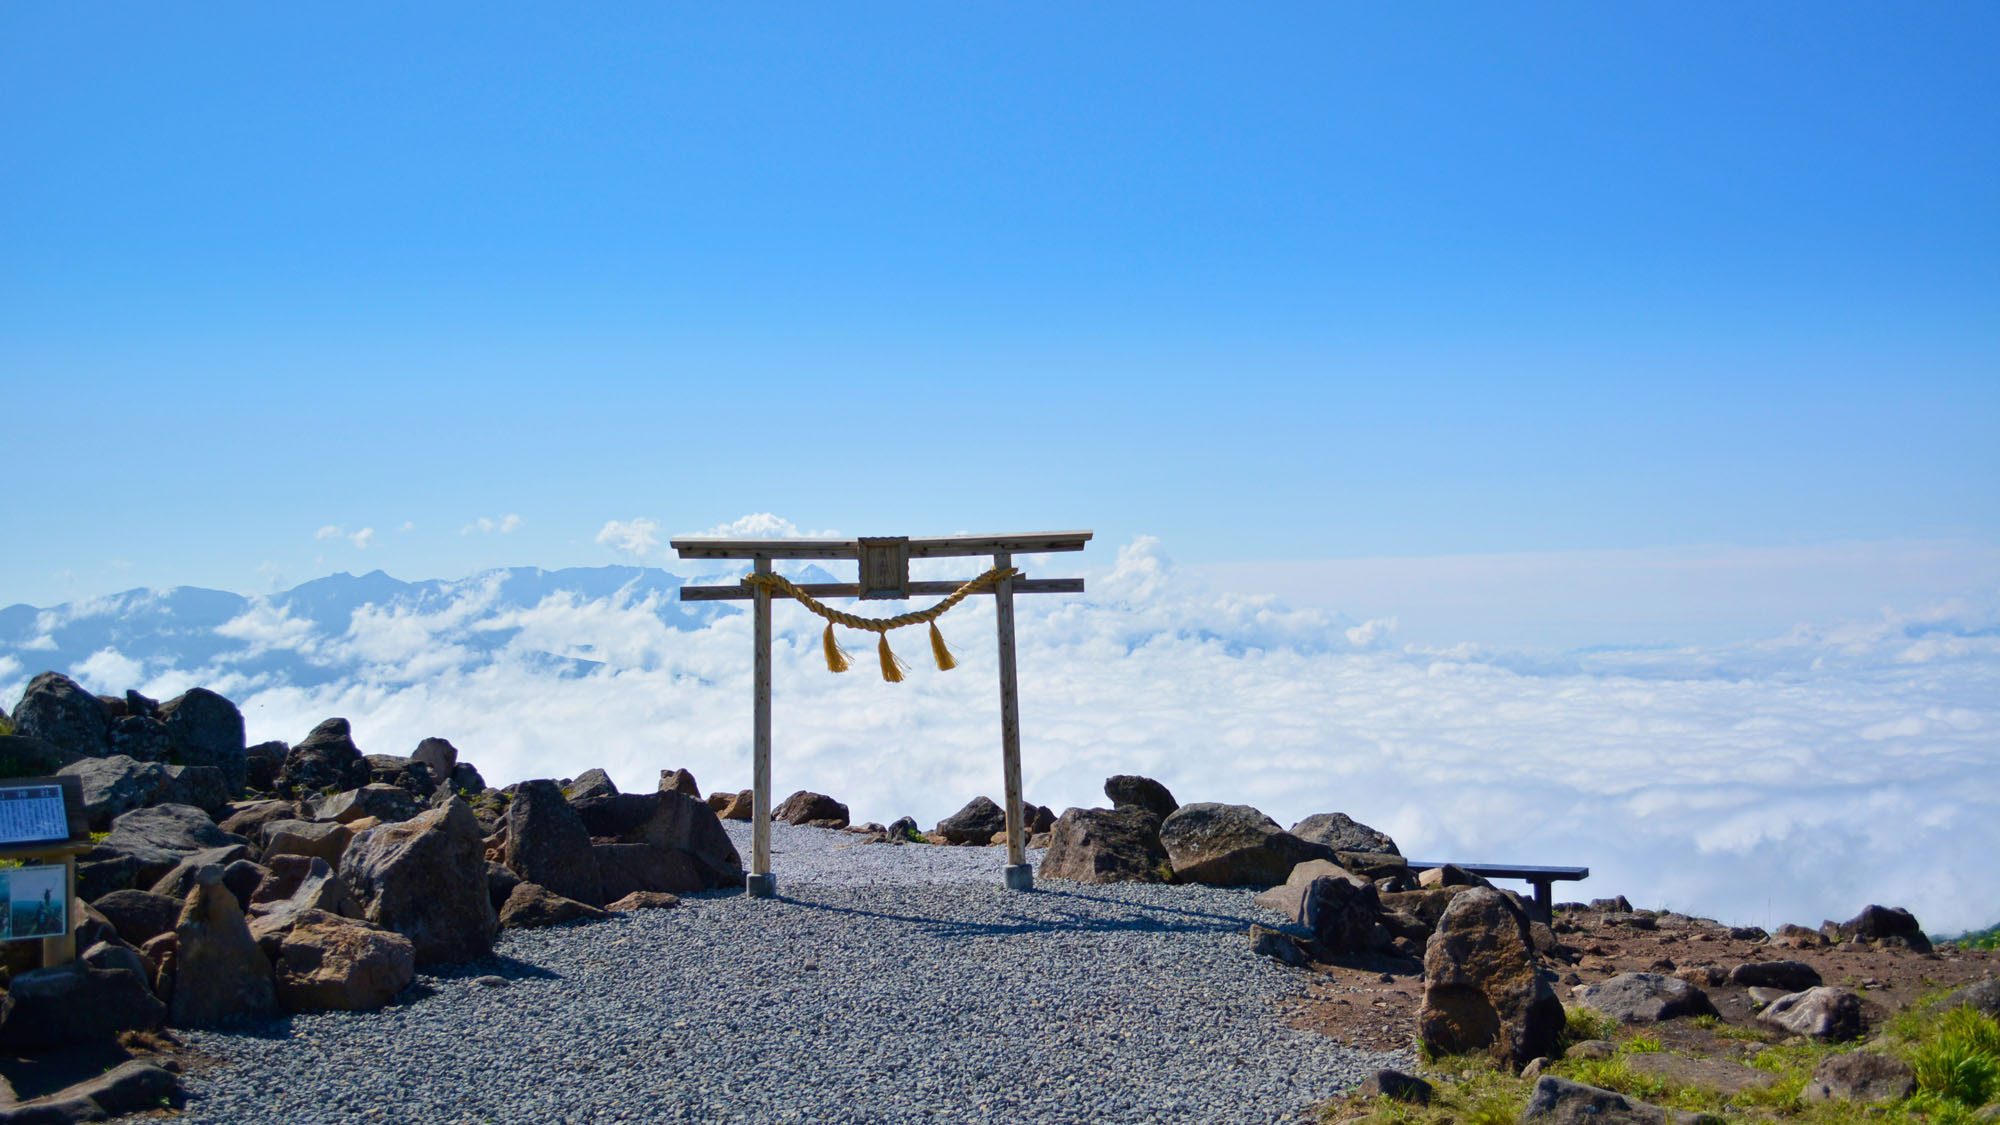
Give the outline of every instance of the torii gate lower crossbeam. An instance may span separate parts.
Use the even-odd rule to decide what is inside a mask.
[[[953,593],[965,583],[911,582],[908,577],[909,558],[992,555],[995,570],[1009,570],[1013,555],[1080,550],[1093,535],[1089,530],[1001,536],[961,536],[923,539],[893,538],[830,539],[675,539],[670,544],[682,558],[749,559],[755,576],[771,576],[773,559],[856,559],[860,566],[857,583],[803,584],[795,588],[813,597],[899,598]],[[776,877],[771,868],[771,584],[748,581],[734,586],[682,586],[681,600],[753,600],[753,819],[751,869],[746,878],[746,891],[759,898],[776,894]],[[1020,739],[1013,597],[1016,593],[1083,592],[1083,579],[1032,579],[1005,575],[978,592],[995,596],[1007,843],[1006,887],[1017,890],[1032,890],[1033,876],[1025,856],[1025,829],[1021,804]]]

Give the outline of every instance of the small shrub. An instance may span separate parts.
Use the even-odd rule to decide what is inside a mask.
[[[1968,1007],[1954,1007],[1935,1017],[1928,1040],[1918,1043],[1908,1054],[1920,1090],[1974,1109],[1987,1103],[2000,1089],[2000,1023]]]
[[[1622,1053],[1657,1053],[1664,1049],[1662,1041],[1655,1036],[1641,1035],[1636,1035],[1619,1046]]]
[[[1567,1009],[1565,1016],[1565,1026],[1559,1038],[1559,1047],[1565,1051],[1575,1043],[1596,1039],[1609,1039],[1617,1031],[1617,1024],[1607,1016],[1590,1009],[1578,1006]]]

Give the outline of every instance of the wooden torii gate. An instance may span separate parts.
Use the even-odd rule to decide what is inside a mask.
[[[777,891],[770,850],[771,774],[771,603],[773,585],[758,576],[773,576],[773,559],[858,560],[858,582],[798,584],[792,588],[815,598],[906,599],[915,596],[952,595],[968,583],[909,580],[909,559],[990,555],[996,571],[1010,571],[1013,555],[1081,550],[1093,534],[1086,530],[996,536],[747,539],[693,538],[671,540],[670,546],[684,559],[749,559],[755,569],[738,585],[681,587],[682,601],[747,600],[754,601],[753,778],[753,848],[746,889],[754,897],[770,897]],[[973,593],[991,593],[996,599],[1001,726],[1008,853],[1003,882],[1012,890],[1032,890],[1033,873],[1025,858],[1025,833],[1021,805],[1020,744],[1013,596],[1018,593],[1082,593],[1083,579],[1032,579],[1010,572]]]

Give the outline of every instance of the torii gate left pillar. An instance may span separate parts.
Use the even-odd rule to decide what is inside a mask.
[[[1013,554],[1081,550],[1092,536],[1090,530],[1001,536],[962,536],[920,539],[893,538],[831,539],[678,539],[670,542],[681,558],[750,559],[757,574],[769,574],[775,559],[858,560],[858,583],[803,584],[800,588],[814,597],[901,598],[950,595],[965,582],[914,582],[908,579],[909,558],[992,555],[994,567],[1010,567]],[[753,600],[753,824],[751,869],[746,878],[746,890],[755,897],[771,897],[777,890],[770,849],[771,767],[771,594],[767,585],[681,587],[681,600]],[[1084,591],[1083,579],[1030,579],[1023,577],[1000,580],[986,591],[995,597],[1008,858],[1003,881],[1012,890],[1032,890],[1033,873],[1025,858],[1025,827],[1021,807],[1020,742],[1013,600],[1015,593],[1075,593]]]

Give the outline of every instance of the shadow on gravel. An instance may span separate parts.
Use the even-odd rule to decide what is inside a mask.
[[[474,961],[434,966],[427,975],[440,980],[460,980],[488,976],[499,976],[511,981],[528,979],[539,980],[560,979],[560,974],[538,965],[501,953],[494,954]],[[414,987],[423,985],[420,981]]]
[[[1002,936],[1065,929],[1081,932],[1232,933],[1242,930],[1250,920],[1244,917],[1183,908],[1135,904],[1124,900],[1069,891],[1039,889],[1031,893],[1041,899],[1060,898],[1104,904],[1125,912],[1125,917],[1108,917],[1079,910],[1058,910],[1059,918],[984,922],[962,922],[915,914],[899,914],[883,910],[826,904],[779,895],[776,900],[805,909],[909,924],[945,935]]]

